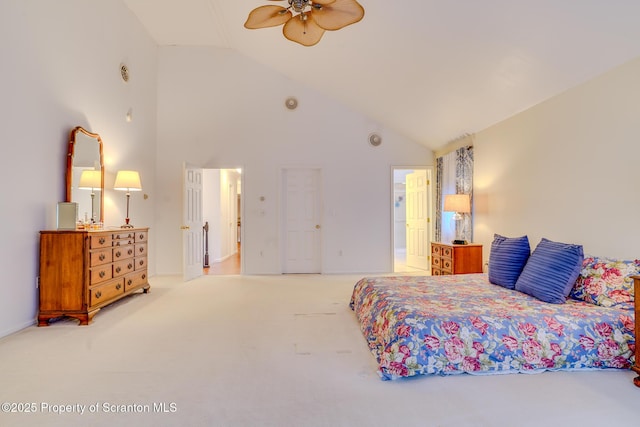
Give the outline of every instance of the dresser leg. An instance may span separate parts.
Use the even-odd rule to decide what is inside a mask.
[[[40,315],[39,317],[38,315],[38,322],[37,326],[40,327],[49,326],[49,322],[50,318],[49,316],[44,316]]]

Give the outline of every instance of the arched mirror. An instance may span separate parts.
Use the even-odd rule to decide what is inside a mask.
[[[79,126],[73,129],[70,133],[68,145],[66,178],[66,202],[78,202],[78,219],[84,220],[86,218],[95,222],[103,222],[104,184],[103,146],[101,138],[98,134],[90,132]]]

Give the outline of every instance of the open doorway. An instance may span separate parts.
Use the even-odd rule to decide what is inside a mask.
[[[203,248],[204,256],[203,271],[205,275],[236,275],[242,273],[241,251],[242,209],[242,169],[203,169],[203,222]]]
[[[392,204],[393,216],[393,272],[428,272],[430,268],[430,243],[432,239],[432,231],[433,225],[431,220],[432,204],[432,168],[393,168],[393,199]]]

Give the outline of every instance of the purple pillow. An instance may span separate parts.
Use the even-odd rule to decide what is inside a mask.
[[[582,245],[569,244],[551,241],[543,238],[532,253],[516,283],[515,289],[546,302],[558,304],[565,303],[566,299],[575,283],[577,278],[581,271],[584,257]]]
[[[488,272],[488,278],[491,283],[510,289],[514,289],[516,282],[522,271],[530,255],[530,247],[527,235],[520,237],[510,238],[495,234],[491,247]]]

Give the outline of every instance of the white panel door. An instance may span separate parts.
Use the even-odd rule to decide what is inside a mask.
[[[283,258],[283,273],[321,273],[321,231],[320,212],[321,207],[320,188],[320,169],[284,169],[283,174]]]
[[[406,224],[407,266],[422,269],[429,270],[429,259],[430,220],[428,210],[428,188],[429,182],[426,170],[416,170],[412,173],[406,175]]]
[[[184,172],[183,209],[183,224],[181,227],[183,235],[183,279],[187,281],[203,275],[203,177],[203,173],[202,169],[185,163]]]

